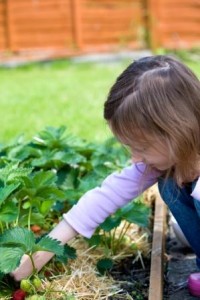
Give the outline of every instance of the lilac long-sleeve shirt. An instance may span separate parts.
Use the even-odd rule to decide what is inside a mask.
[[[79,233],[84,236],[90,238],[95,230],[107,217],[113,213],[119,208],[125,205],[130,201],[135,198],[145,190],[156,182],[160,173],[155,171],[149,172],[148,171],[148,175],[144,175],[146,167],[145,163],[138,163],[125,168],[119,173],[116,172],[108,176],[103,182],[101,186],[93,189],[89,191],[81,197],[77,204],[72,207],[68,212],[63,215],[64,219]]]

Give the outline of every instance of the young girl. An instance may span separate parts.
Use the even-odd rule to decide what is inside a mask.
[[[132,63],[117,79],[110,91],[104,107],[104,116],[113,133],[121,143],[128,146],[131,152],[133,162],[131,166],[123,169],[120,173],[113,173],[105,179],[101,186],[87,192],[71,210],[63,215],[63,220],[48,235],[59,240],[64,244],[74,237],[78,233],[86,237],[90,238],[98,225],[102,223],[108,216],[137,196],[158,181],[159,190],[163,199],[166,203],[177,221],[197,257],[197,264],[200,268],[200,140],[200,82],[190,69],[174,58],[166,56],[152,56],[140,59]],[[32,269],[31,261],[24,255],[20,267],[13,272],[14,279],[19,280],[29,275]],[[39,270],[50,260],[53,254],[45,252],[37,252],[34,258],[36,266]]]

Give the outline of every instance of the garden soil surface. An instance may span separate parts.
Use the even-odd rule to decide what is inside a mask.
[[[173,230],[169,225],[169,231],[166,238],[166,250],[167,262],[165,267],[164,278],[164,295],[163,300],[191,300],[200,299],[200,297],[195,297],[190,295],[187,286],[187,282],[188,276],[192,273],[196,272],[200,272],[200,271],[196,266],[196,261],[195,256],[191,249],[183,246],[177,239],[174,234]]]
[[[140,261],[135,262],[133,263],[134,258],[129,257],[121,261],[114,267],[113,268],[110,273],[115,280],[120,283],[120,287],[122,290],[123,298],[120,297],[120,293],[117,295],[110,297],[109,300],[112,300],[125,299],[124,296],[125,292],[127,292],[127,296],[129,295],[133,298],[127,297],[127,299],[131,299],[146,300],[148,299],[148,295],[150,268],[150,258],[143,259],[143,262],[145,266],[145,268],[144,269]]]
[[[200,272],[196,266],[195,256],[191,249],[183,246],[177,239],[174,234],[173,229],[169,226],[166,234],[165,257],[164,267],[163,290],[163,300],[191,300],[200,299],[200,297],[195,297],[190,295],[187,286],[187,279],[190,274],[194,272]],[[123,291],[123,298],[120,297],[120,295],[110,297],[109,300],[115,300],[124,299],[124,292],[126,291],[128,295],[133,298],[126,298],[129,299],[147,300],[148,296],[150,273],[150,258],[145,258],[144,260],[145,270],[142,265],[141,261],[133,262],[134,258],[129,257],[121,261],[121,262],[114,266],[110,273],[116,281],[120,282],[120,286]]]

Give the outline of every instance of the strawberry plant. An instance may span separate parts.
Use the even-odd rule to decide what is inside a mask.
[[[59,189],[56,185],[57,176],[56,176],[55,172],[51,171],[39,171],[31,174],[25,178],[21,189],[17,192],[15,196],[18,202],[19,214],[17,222],[20,226],[24,226],[28,225],[29,230],[31,225],[31,224],[35,224],[42,225],[45,218],[56,201],[61,201],[61,202],[65,200],[65,193]]]
[[[34,265],[33,254],[40,250],[54,252],[57,256],[57,261],[66,264],[68,258],[76,258],[75,250],[67,245],[61,246],[58,241],[52,239],[47,236],[36,238],[30,228],[38,235],[50,230],[62,217],[63,212],[67,212],[85,192],[100,184],[105,177],[114,171],[118,171],[130,163],[127,151],[118,144],[114,138],[108,140],[100,144],[89,143],[66,133],[66,128],[63,126],[58,128],[48,127],[41,131],[30,142],[24,142],[21,136],[9,144],[0,147],[0,267],[0,271],[3,275],[11,272],[18,266],[23,255],[27,254],[32,262],[33,266],[32,282],[22,281],[19,293],[29,289],[33,291],[39,287],[40,283],[33,275],[37,273]],[[141,198],[131,202],[106,219],[96,230],[92,238],[87,242],[91,245],[105,245],[105,257],[98,264],[98,269],[102,273],[112,266],[112,255],[117,253],[124,241],[126,233],[132,222],[144,227],[148,225],[150,209],[142,203]],[[123,221],[124,225],[117,236],[117,229]]]
[[[112,255],[116,255],[126,241],[125,238],[126,234],[130,227],[131,223],[137,224],[141,227],[148,227],[148,222],[150,215],[150,208],[142,203],[141,199],[138,198],[121,208],[114,214],[108,217],[96,230],[94,235],[88,240],[87,240],[90,246],[97,246],[99,245],[104,246],[105,251],[105,257],[97,262],[97,268],[100,273],[103,274],[111,268],[113,265]],[[117,229],[122,221],[126,221],[123,226],[121,230],[117,233]],[[137,245],[131,245],[129,240],[129,246],[137,250]]]
[[[34,172],[31,168],[23,167],[19,166],[19,163],[9,163],[0,169],[0,223],[1,231],[3,232],[5,224],[11,224],[11,226],[26,226],[30,229],[31,224],[44,225],[44,220],[50,210],[56,201],[60,201],[61,202],[65,200],[65,192],[59,189],[56,183],[57,177],[54,171],[38,171]]]

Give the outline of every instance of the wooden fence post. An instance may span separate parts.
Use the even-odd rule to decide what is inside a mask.
[[[13,32],[12,28],[11,11],[11,1],[13,0],[5,0],[5,27],[6,49],[9,51],[16,51],[18,50],[16,46],[13,41]]]
[[[82,29],[82,19],[81,8],[82,0],[71,0],[72,14],[73,18],[73,34],[76,47],[80,50],[82,50],[83,46]]]
[[[159,29],[160,28],[159,23],[160,25],[161,9],[161,0],[147,0],[147,9],[148,15],[147,28],[149,35],[149,45],[150,47],[153,51],[157,49],[160,45],[159,37],[161,33]]]

